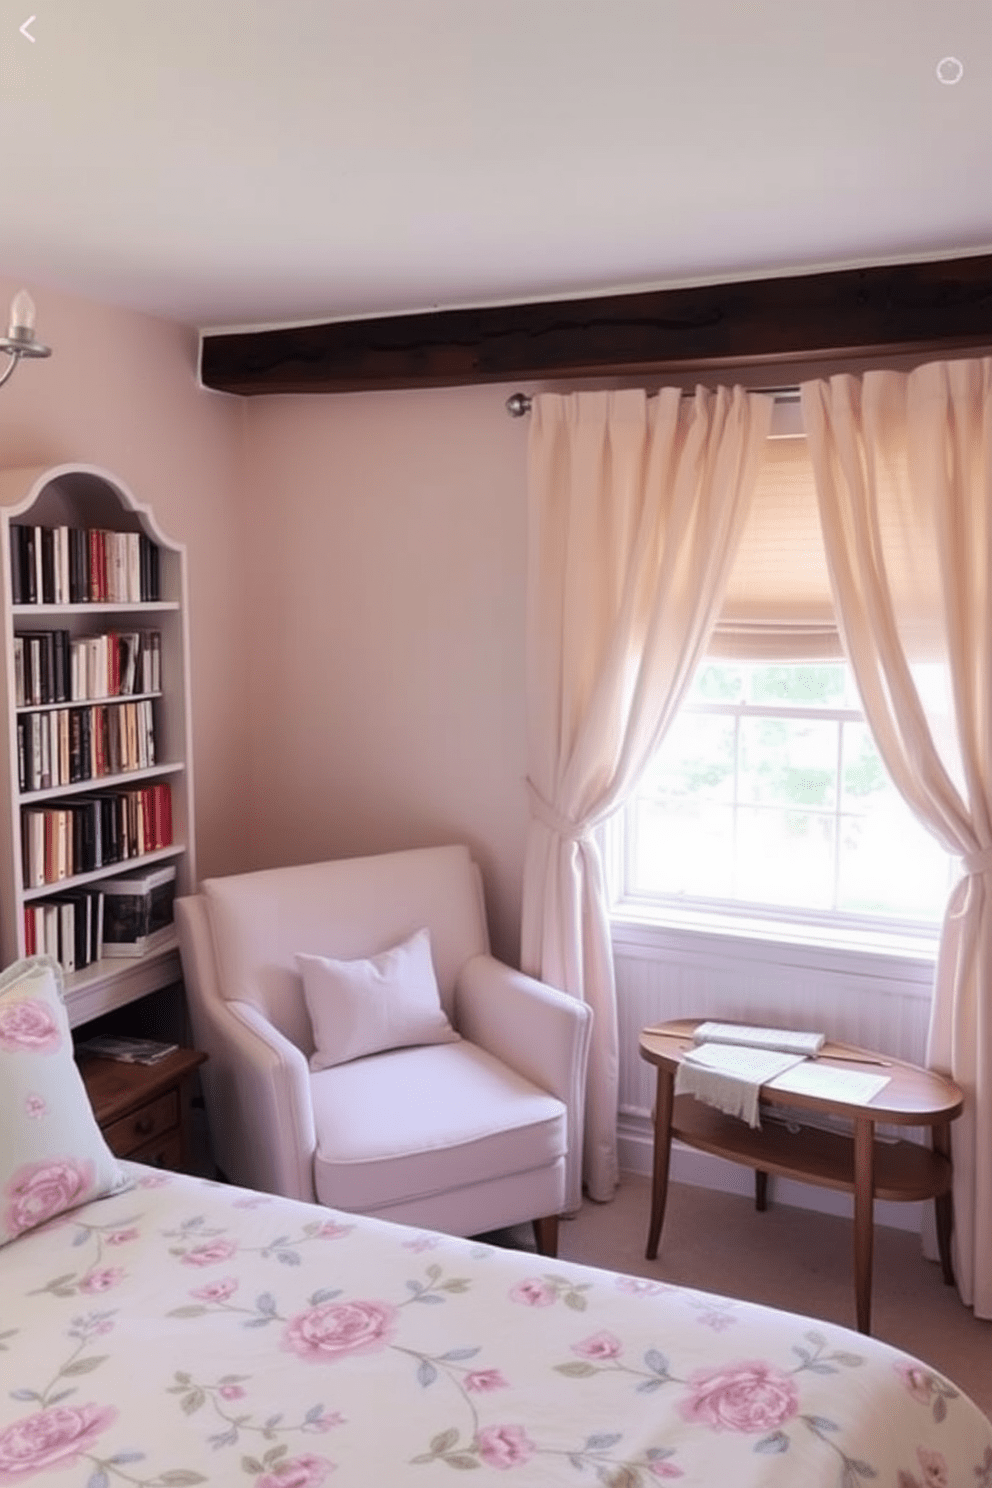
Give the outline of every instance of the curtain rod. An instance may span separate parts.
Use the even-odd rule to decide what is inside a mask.
[[[800,390],[798,385],[778,387],[756,388],[747,390],[771,396],[777,404],[797,403],[800,399]],[[523,417],[531,411],[532,403],[532,396],[522,392],[516,392],[507,398],[505,406],[508,413],[515,418]],[[656,395],[653,393],[648,393],[649,397]]]

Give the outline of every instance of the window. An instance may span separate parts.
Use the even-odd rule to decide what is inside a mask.
[[[613,821],[611,859],[614,896],[626,908],[669,907],[793,919],[864,928],[880,924],[918,930],[939,925],[954,876],[955,861],[917,821],[887,776],[864,719],[848,665],[844,661],[784,663],[723,661],[710,657],[701,665],[685,702],[635,794]]]

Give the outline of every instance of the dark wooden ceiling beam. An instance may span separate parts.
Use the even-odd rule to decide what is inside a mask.
[[[877,267],[650,292],[486,308],[403,315],[255,332],[207,335],[203,338],[201,372],[206,387],[243,395],[397,389],[554,378],[602,377],[748,362],[781,362],[819,356],[992,346],[992,254],[933,262]]]

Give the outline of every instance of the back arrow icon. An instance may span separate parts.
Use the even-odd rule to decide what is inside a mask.
[[[29,29],[36,19],[36,15],[32,15],[25,21],[19,29],[21,33],[27,39],[33,43],[37,40],[31,35]]]

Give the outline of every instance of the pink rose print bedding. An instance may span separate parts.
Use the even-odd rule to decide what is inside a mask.
[[[10,1052],[56,1053],[62,1047],[62,1037],[56,1020],[48,1006],[41,999],[23,998],[0,1007],[0,1049]]]
[[[650,1488],[664,1482],[734,1488],[992,1488],[992,1426],[952,1383],[907,1356],[848,1331],[729,1300],[451,1239],[130,1165],[134,1187],[56,1217],[0,1249],[0,1484],[58,1488],[190,1488],[197,1484],[266,1488],[431,1488],[471,1471],[474,1483]],[[36,1218],[62,1179],[27,1176],[23,1196]]]

